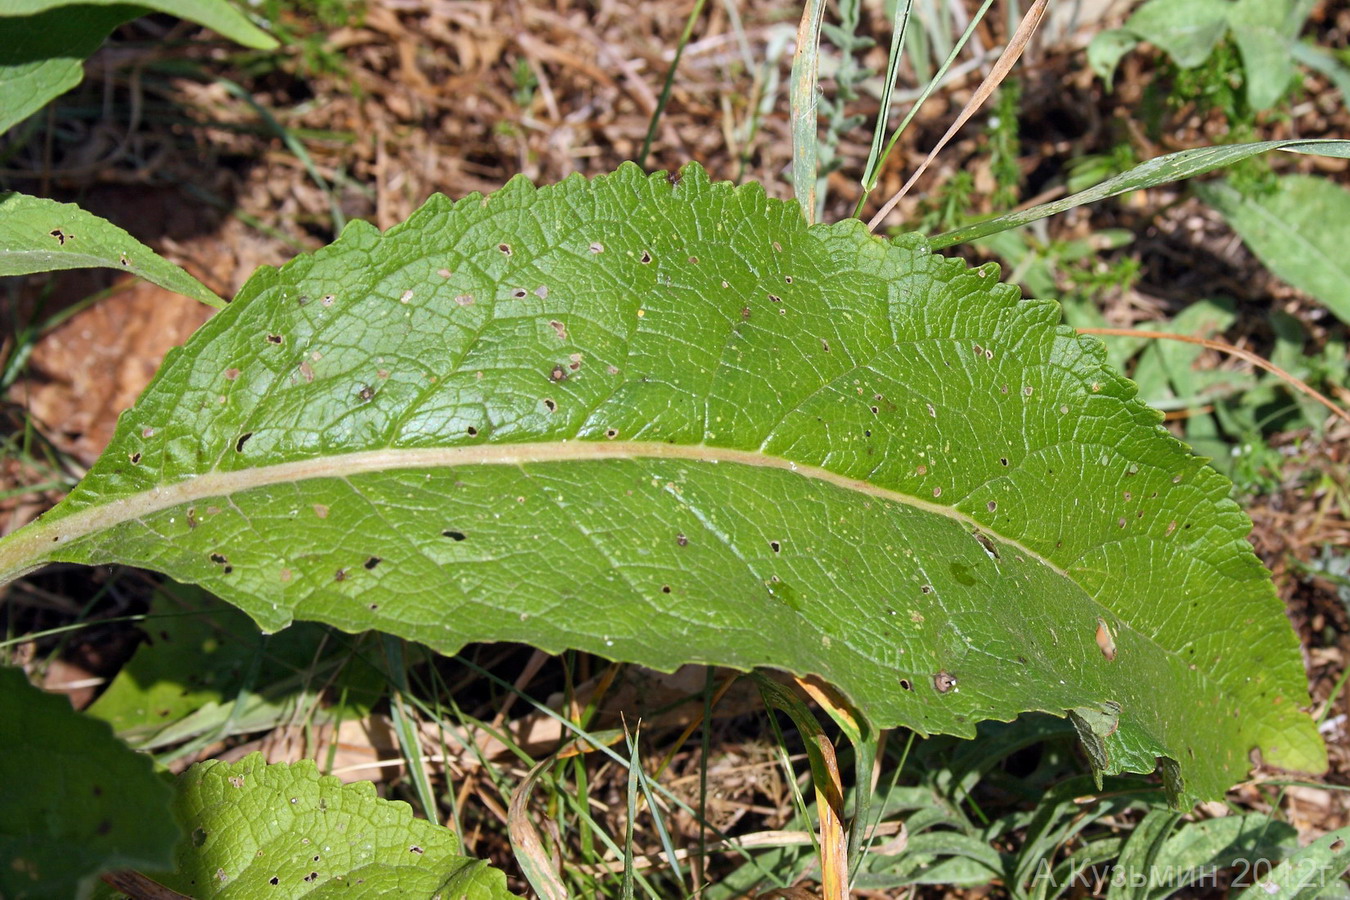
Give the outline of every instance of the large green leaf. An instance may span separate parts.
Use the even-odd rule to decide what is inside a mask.
[[[65,697],[39,691],[16,669],[0,666],[0,803],[0,897],[15,900],[23,898],[67,898],[87,895],[97,874],[113,868],[166,865],[179,834],[169,812],[170,789],[154,772],[150,758],[133,752],[116,740],[107,725],[75,712]]]
[[[1350,245],[1350,191],[1321,177],[1290,175],[1279,177],[1275,190],[1251,197],[1222,181],[1201,186],[1197,191],[1204,200],[1217,208],[1262,262],[1277,276],[1322,301],[1344,322],[1350,322],[1350,262],[1344,250]]]
[[[1184,796],[1216,796],[1245,774],[1255,747],[1274,765],[1320,770],[1325,752],[1309,717],[1298,646],[1266,574],[1244,539],[1250,523],[1228,496],[1229,484],[1172,438],[1124,379],[1104,367],[1101,344],[1060,326],[1054,303],[1023,301],[993,273],[930,254],[917,238],[886,242],[854,220],[807,229],[796,205],[767,199],[760,187],[710,184],[700,168],[647,177],[630,164],[612,176],[537,189],[519,178],[490,198],[434,199],[388,235],[356,222],[329,248],[255,275],[232,303],[170,357],[85,479],[61,506],[0,544],[0,581],[54,560],[145,565],[206,586],[274,631],[298,618],[387,631],[451,652],[470,640],[523,640],[553,651],[571,647],[667,669],[690,661],[815,673],[843,689],[878,725],[971,735],[976,722],[1038,709],[1092,720],[1106,769],[1151,770],[1161,754],[1185,780]]]
[[[155,876],[162,884],[198,899],[267,897],[307,898],[394,896],[507,900],[504,874],[481,861],[462,856],[457,836],[448,829],[414,817],[407,803],[380,799],[370,781],[344,785],[337,777],[319,775],[313,761],[267,765],[259,752],[233,764],[215,761],[195,765],[179,779],[173,813],[190,839],[179,844],[173,874]]]
[[[111,0],[5,0],[0,5],[0,133],[5,131],[81,81],[84,60],[94,52],[113,29],[125,22],[153,12],[167,13],[202,24],[243,45],[260,49],[272,49],[278,44],[226,0],[137,0],[128,3]]]
[[[16,193],[0,194],[0,277],[77,268],[105,267],[133,273],[164,288],[216,307],[224,306],[224,301],[181,268],[167,261],[119,227],[74,205]]]

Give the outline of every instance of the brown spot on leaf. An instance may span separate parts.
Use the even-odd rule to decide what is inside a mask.
[[[1098,625],[1095,636],[1096,641],[1103,655],[1109,661],[1114,661],[1117,650],[1111,630],[1108,624],[1104,619],[1099,617],[1097,621]]]

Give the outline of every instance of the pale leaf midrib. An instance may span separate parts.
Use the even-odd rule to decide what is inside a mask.
[[[228,496],[258,487],[397,470],[420,470],[484,465],[525,466],[539,464],[615,460],[670,459],[775,469],[954,520],[1018,550],[1070,581],[1068,572],[1014,538],[1003,535],[958,510],[815,466],[807,465],[762,452],[696,444],[672,444],[659,442],[567,440],[563,441],[432,448],[384,449],[350,452],[229,471],[218,470],[92,506],[44,524],[41,520],[0,542],[0,585],[17,578],[54,556],[58,548],[73,541],[187,503],[213,497]]]

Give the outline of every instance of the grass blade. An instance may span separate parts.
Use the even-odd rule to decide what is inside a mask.
[[[860,217],[868,196],[875,189],[881,169],[900,138],[928,98],[942,83],[951,67],[973,35],[977,27],[995,0],[985,0],[965,30],[938,70],[928,82],[886,144],[879,157],[874,163],[871,157],[862,182],[863,192],[854,211],[854,217]],[[893,78],[886,85],[887,99],[893,88]],[[888,111],[887,100],[883,100],[883,116]],[[879,126],[879,133],[885,130]]]
[[[803,740],[810,765],[820,832],[819,849],[822,875],[821,900],[846,900],[849,894],[848,836],[843,824],[844,801],[841,776],[834,748],[809,708],[790,690],[777,682],[756,673],[754,677],[767,708],[784,712],[795,724]]]
[[[426,818],[433,823],[439,823],[435,793],[430,782],[421,749],[419,731],[404,705],[409,691],[406,662],[403,650],[403,641],[387,634],[383,639],[391,691],[390,713],[401,750],[406,760],[409,774]]]
[[[1289,139],[1283,140],[1195,148],[1151,159],[1130,170],[1088,189],[1059,200],[1012,212],[940,234],[928,240],[931,248],[939,250],[1021,226],[1073,208],[1134,191],[1201,175],[1268,151],[1275,150],[1350,159],[1350,141],[1337,139]]]
[[[892,28],[891,42],[888,52],[887,68],[881,92],[879,113],[874,128],[873,137],[862,181],[864,191],[858,202],[858,211],[866,199],[869,184],[874,183],[879,169],[894,141],[887,145],[883,154],[883,147],[894,88],[897,77],[905,37],[914,0],[904,0],[903,6],[897,2]]]
[[[622,896],[623,900],[634,900],[634,870],[633,847],[635,822],[637,814],[638,774],[640,770],[640,761],[637,742],[632,735],[628,735],[625,729],[625,734],[629,741],[631,749],[629,758],[626,797],[626,819],[623,848],[623,865]],[[652,815],[655,819],[655,809]]]
[[[693,29],[703,10],[706,0],[696,0],[680,37],[671,63],[667,71],[662,90],[655,109],[652,114],[644,142],[636,160],[638,165],[644,167],[656,135],[660,120],[669,101],[675,75],[684,50],[691,38]]]
[[[523,874],[536,894],[543,900],[567,900],[570,896],[566,886],[556,872],[539,833],[531,819],[529,799],[539,775],[552,767],[555,757],[549,757],[533,767],[512,793],[508,814],[508,832],[514,856]]]
[[[799,26],[792,70],[791,107],[793,146],[792,179],[795,196],[802,208],[808,224],[814,222],[816,203],[816,182],[818,166],[817,97],[819,46],[825,0],[808,0]]]
[[[900,200],[904,197],[941,151],[1003,81],[1024,50],[1031,36],[1040,22],[1047,8],[1048,0],[1035,0],[989,74],[981,83],[954,122],[921,164],[905,183],[868,222],[868,230],[875,230]]]

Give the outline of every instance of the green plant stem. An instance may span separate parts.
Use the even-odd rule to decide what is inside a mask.
[[[656,107],[652,114],[643,144],[636,160],[638,165],[644,167],[654,141],[661,117],[668,103],[673,86],[675,74],[685,48],[691,38],[693,29],[703,10],[706,0],[697,0],[688,17],[676,48],[671,64],[668,69]]]
[[[403,642],[397,637],[386,635],[384,641],[387,669],[392,690],[390,710],[395,732],[408,766],[409,774],[426,818],[433,823],[440,823],[435,796],[423,764],[419,735],[415,724],[404,708],[404,698],[408,691],[407,667],[403,650]]]

